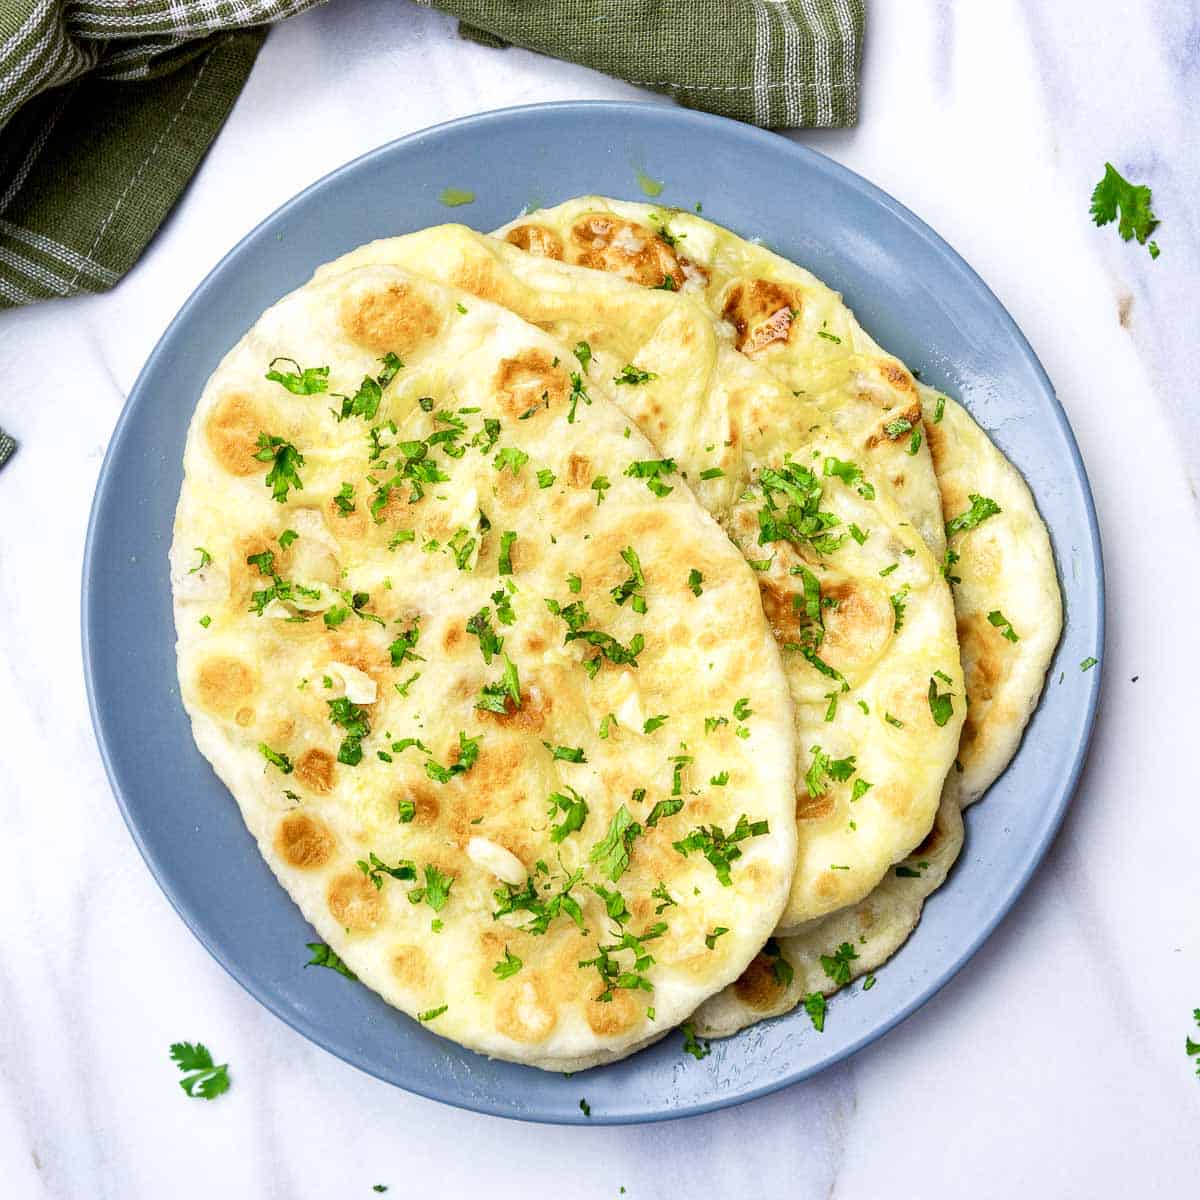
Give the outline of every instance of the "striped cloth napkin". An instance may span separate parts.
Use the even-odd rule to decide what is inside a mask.
[[[109,289],[130,269],[178,198],[226,118],[251,69],[269,24],[312,6],[320,0],[0,0],[0,308]],[[458,17],[463,37],[497,47],[516,45],[588,66],[667,95],[680,103],[767,127],[843,126],[855,123],[865,0],[417,0]],[[0,430],[0,466],[12,450],[12,441]]]

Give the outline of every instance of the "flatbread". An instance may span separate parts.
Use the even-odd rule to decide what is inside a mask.
[[[617,401],[665,459],[671,459],[757,570],[767,615],[784,649],[800,756],[796,803],[800,845],[796,877],[780,929],[786,931],[861,900],[929,831],[958,740],[963,692],[950,596],[936,560],[905,515],[853,458],[831,419],[734,348],[726,326],[703,303],[681,292],[645,289],[611,275],[540,258],[457,225],[369,244],[320,269],[318,279],[370,263],[392,263],[498,302],[578,347],[580,374],[590,381],[613,381]],[[792,539],[766,527],[806,488],[815,488],[814,512],[796,521],[834,519],[824,551],[820,530]],[[790,472],[804,484],[780,483],[779,472]]]
[[[189,433],[171,557],[180,686],[198,745],[235,797],[266,861],[323,939],[363,982],[437,1033],[487,1054],[560,1071],[615,1060],[659,1036],[741,973],[780,919],[795,866],[793,718],[780,658],[745,562],[676,473],[664,473],[659,495],[626,468],[657,453],[618,410],[601,379],[573,395],[568,348],[498,307],[384,266],[311,283],[273,306],[223,361],[201,396]],[[705,734],[704,719],[715,712],[731,722]]]
[[[945,570],[952,580],[968,707],[956,769],[947,780],[934,832],[941,831],[934,865],[919,876],[891,876],[862,905],[810,923],[797,937],[780,940],[780,949],[795,971],[791,987],[757,987],[765,979],[761,956],[745,980],[701,1008],[696,1026],[716,1037],[791,1008],[810,992],[836,990],[819,962],[862,925],[851,978],[876,968],[902,944],[918,918],[924,899],[939,885],[962,845],[961,825],[949,813],[980,798],[1011,760],[1038,699],[1062,627],[1061,599],[1049,537],[1026,483],[959,403],[915,381],[905,367],[873,343],[838,297],[806,270],[693,214],[631,202],[588,196],[520,217],[497,234],[528,251],[612,272],[650,287],[668,277],[684,292],[701,295],[712,310],[733,322],[740,349],[789,385],[836,413],[847,431],[896,483],[895,493],[937,555],[947,549],[942,524],[971,511],[973,495],[991,499],[1001,508],[972,529],[953,535]],[[923,460],[904,474],[898,450],[908,451],[920,426],[910,405],[918,397],[924,429],[923,448],[931,452],[940,503],[934,507]],[[896,435],[881,440],[870,400],[888,407],[882,430]],[[883,381],[879,390],[859,386],[864,379]]]
[[[929,451],[920,432],[921,408],[916,381],[905,365],[874,342],[839,295],[811,273],[759,245],[689,212],[589,195],[521,216],[495,234],[532,253],[615,274],[644,287],[671,286],[704,302],[728,324],[735,349],[757,362],[827,416],[881,489],[887,488],[940,560],[945,546],[940,501]]]

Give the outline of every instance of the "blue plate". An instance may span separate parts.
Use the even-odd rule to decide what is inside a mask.
[[[571,103],[516,108],[460,120],[401,139],[341,168],[293,199],[246,237],[207,277],[173,320],[138,378],[111,440],[94,501],[84,560],[82,600],[83,655],[93,722],[110,781],[136,843],[163,890],[195,935],[242,985],[288,1023],[344,1060],[410,1091],[474,1110],[530,1120],[583,1123],[579,1097],[591,1102],[591,1124],[645,1121],[695,1114],[763,1095],[814,1073],[867,1045],[920,1006],[962,966],[1013,904],[1055,833],[1076,783],[1093,723],[1101,671],[1079,672],[1080,660],[1102,652],[1103,576],[1095,512],[1076,443],[1048,378],[1015,323],[976,274],[940,237],[887,195],[818,153],[737,123],[658,104]],[[308,278],[315,267],[366,241],[456,219],[488,231],[532,204],[550,204],[586,192],[638,198],[641,170],[665,182],[661,202],[690,208],[702,200],[704,215],[769,245],[841,290],[867,329],[932,384],[961,398],[1027,478],[1053,537],[1066,604],[1065,630],[1042,702],[1012,766],[968,818],[968,848],[946,886],[930,900],[916,934],[883,970],[871,992],[855,987],[832,1001],[824,1034],[817,1034],[802,1011],[717,1043],[703,1062],[684,1055],[677,1035],[629,1059],[570,1079],[481,1057],[434,1036],[366,990],[329,971],[303,970],[313,932],[262,861],[233,801],[195,747],[177,692],[168,557],[187,424],[209,373],[264,309]],[[450,211],[438,198],[448,186],[475,192],[475,203]]]

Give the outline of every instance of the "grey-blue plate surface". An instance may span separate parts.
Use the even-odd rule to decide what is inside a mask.
[[[968,960],[1022,891],[1056,831],[1076,783],[1092,726],[1102,672],[1078,667],[1103,645],[1103,574],[1095,512],[1076,443],[1045,372],[1012,319],[970,267],[928,227],[884,193],[818,153],[737,123],[658,104],[569,103],[490,112],[414,134],[360,158],[310,187],[255,229],[210,273],[172,322],[148,360],[118,421],[99,480],[86,544],[82,598],[83,654],[92,716],[106,769],[129,828],[150,869],[185,922],[222,965],[259,1000],[303,1034],[363,1070],[422,1095],[483,1112],[531,1120],[585,1123],[578,1101],[587,1096],[593,1125],[685,1116],[744,1101],[800,1080],[866,1046],[920,1006]],[[186,429],[205,379],[266,307],[307,280],[315,267],[366,241],[456,219],[488,231],[530,205],[551,204],[585,192],[639,198],[639,169],[665,182],[660,202],[690,208],[702,201],[704,216],[765,242],[841,291],[868,331],[931,384],[961,398],[1028,480],[1053,539],[1065,599],[1066,625],[1044,696],[1011,768],[969,815],[966,850],[947,884],[929,901],[919,928],[867,993],[856,986],[832,1000],[824,1033],[817,1033],[802,1010],[715,1044],[702,1062],[684,1054],[678,1034],[626,1060],[570,1078],[486,1059],[435,1036],[367,990],[330,971],[303,969],[313,932],[264,864],[234,802],[196,749],[177,691],[168,558]],[[438,198],[447,187],[473,191],[475,203],[450,211]]]

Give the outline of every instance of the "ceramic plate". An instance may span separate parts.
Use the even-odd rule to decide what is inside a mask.
[[[1103,576],[1095,512],[1076,443],[1046,374],[1016,325],[978,276],[939,236],[886,194],[818,153],[740,124],[659,104],[569,103],[491,112],[420,132],[376,150],[319,181],[264,221],[212,271],[176,316],[149,359],[120,417],[99,479],[86,546],[82,599],[83,656],[94,726],[113,790],[146,863],[185,922],[222,965],[260,1001],[303,1034],[351,1064],[413,1092],[478,1111],[531,1120],[583,1123],[579,1097],[587,1095],[593,1124],[644,1121],[689,1115],[747,1100],[804,1078],[870,1044],[923,1003],[963,965],[1013,904],[1051,841],[1077,780],[1093,721],[1101,671],[1080,672],[1080,660],[1102,652]],[[967,846],[948,882],[928,903],[916,933],[864,993],[858,985],[833,999],[823,1034],[800,1011],[716,1043],[703,1062],[684,1055],[678,1034],[622,1062],[569,1078],[481,1057],[430,1033],[367,990],[329,971],[303,969],[313,932],[262,861],[232,799],[196,749],[177,691],[168,559],[186,429],[202,386],[225,352],[269,305],[307,280],[315,267],[364,242],[455,219],[488,231],[530,207],[592,192],[640,200],[647,175],[663,182],[660,202],[691,208],[798,261],[843,294],[868,331],[931,384],[960,398],[1027,478],[1053,538],[1065,600],[1066,625],[1043,699],[1011,768],[967,818]],[[475,193],[474,203],[450,210],[440,198],[447,188]]]

